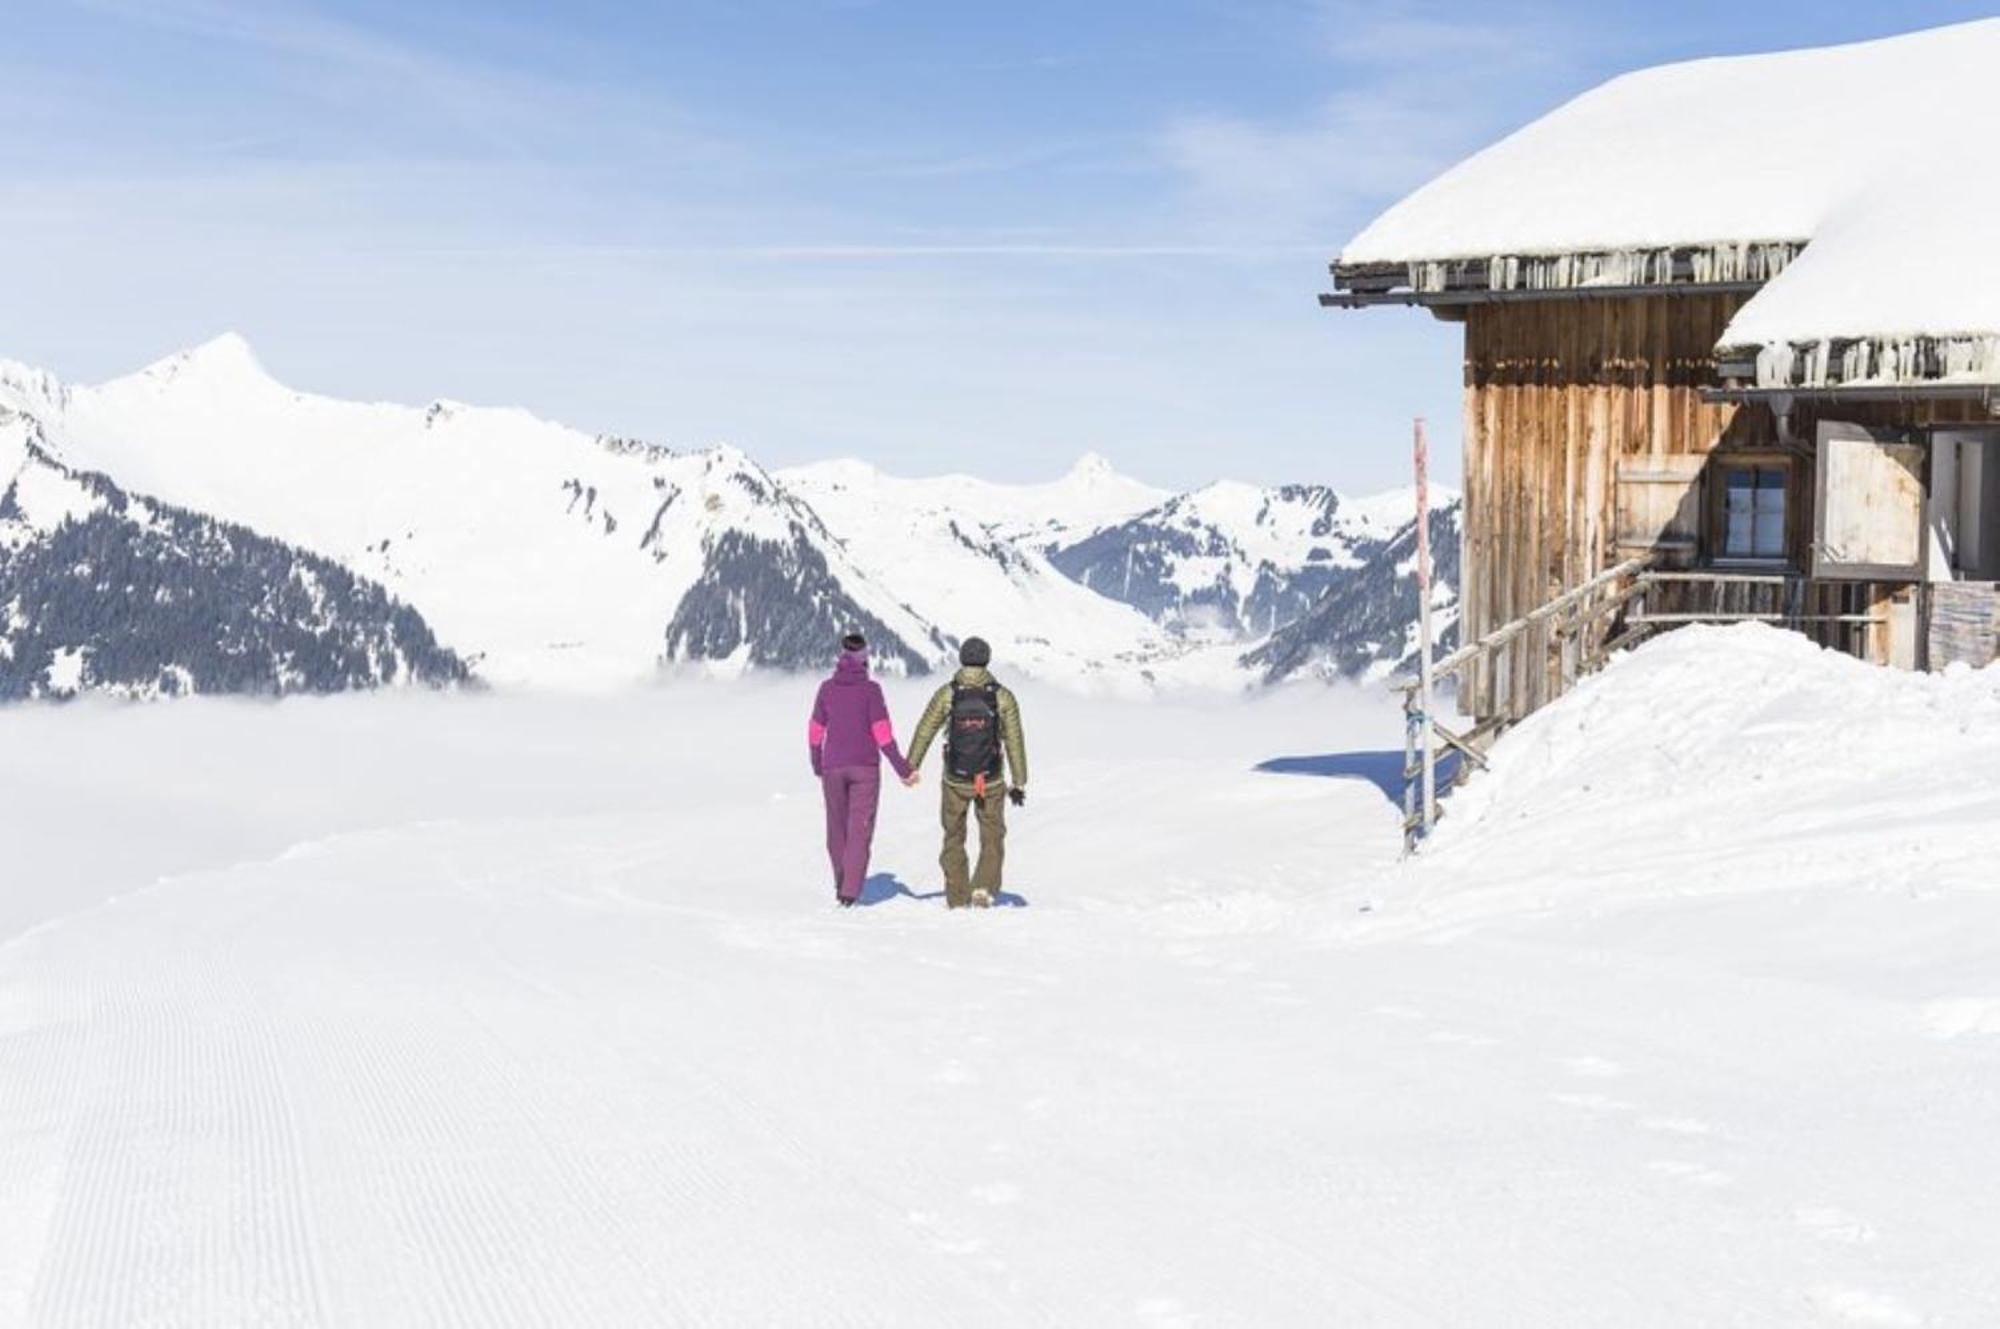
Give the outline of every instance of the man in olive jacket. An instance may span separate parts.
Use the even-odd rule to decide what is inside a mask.
[[[934,738],[942,731],[946,739],[941,801],[944,838],[940,857],[948,908],[989,907],[1002,889],[1005,832],[1004,804],[1011,800],[1017,807],[1025,804],[1028,767],[1018,703],[1011,691],[997,683],[987,668],[992,654],[988,644],[975,636],[961,644],[959,671],[932,698],[914,732],[909,759],[912,768],[920,767]],[[981,845],[976,865],[968,873],[967,811],[976,812]]]

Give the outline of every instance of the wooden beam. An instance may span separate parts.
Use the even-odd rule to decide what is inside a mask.
[[[1659,297],[1688,297],[1718,294],[1749,294],[1762,290],[1763,282],[1725,282],[1705,283],[1679,282],[1671,284],[1508,289],[1454,288],[1432,292],[1408,290],[1346,290],[1319,293],[1318,302],[1322,308],[1354,309],[1381,306],[1410,306],[1443,307]]]
[[[1796,623],[1829,623],[1873,625],[1880,621],[1876,616],[1863,614],[1793,615],[1777,612],[1677,612],[1635,615],[1628,618],[1627,623],[1644,624],[1729,623],[1750,621]]]
[[[1508,643],[1533,626],[1557,615],[1604,585],[1643,571],[1650,561],[1646,557],[1626,560],[1547,602],[1529,613],[1512,621],[1451,653],[1433,665],[1434,676],[1456,671],[1475,658]],[[1406,691],[1419,687],[1417,681],[1399,680],[1392,685]]]
[[[1785,585],[1802,579],[1800,574],[1788,572],[1760,573],[1741,573],[1705,570],[1676,571],[1656,570],[1642,574],[1642,580],[1651,583],[1681,582],[1718,583],[1743,583],[1773,585]]]

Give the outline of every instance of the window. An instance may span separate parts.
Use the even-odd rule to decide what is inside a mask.
[[[2000,581],[2000,430],[1949,429],[1935,431],[1931,437],[1929,507],[1931,580]]]
[[[1787,508],[1788,468],[1780,464],[1725,463],[1723,505],[1719,551],[1721,558],[1772,561],[1784,559],[1787,553]]]

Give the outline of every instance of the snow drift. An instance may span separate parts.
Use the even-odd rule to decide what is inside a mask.
[[[1629,653],[1505,735],[1491,753],[1492,772],[1476,776],[1446,801],[1447,814],[1416,862],[1414,887],[1441,909],[1474,912],[1562,903],[1608,906],[1638,898],[1844,885],[1921,894],[1992,889],[2000,853],[2000,665],[1932,674],[1886,669],[1816,646],[1797,634],[1753,625],[1681,628]]]

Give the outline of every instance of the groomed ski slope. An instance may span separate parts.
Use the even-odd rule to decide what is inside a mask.
[[[956,916],[881,879],[868,909],[830,908],[801,736],[807,686],[690,687],[622,698],[407,697],[0,712],[0,800],[10,823],[0,940],[0,1325],[1097,1325],[1634,1326],[1989,1325],[1999,1320],[2000,898],[2000,670],[1930,679],[1876,671],[1754,627],[1680,633],[1630,656],[1509,736],[1417,862],[1399,865],[1384,779],[1401,760],[1388,700],[1298,688],[1256,703],[1130,705],[1025,691],[1035,776],[1008,883],[1027,906]],[[933,789],[887,791],[877,867],[920,897],[934,891]],[[892,687],[898,717],[912,716],[921,692]]]

